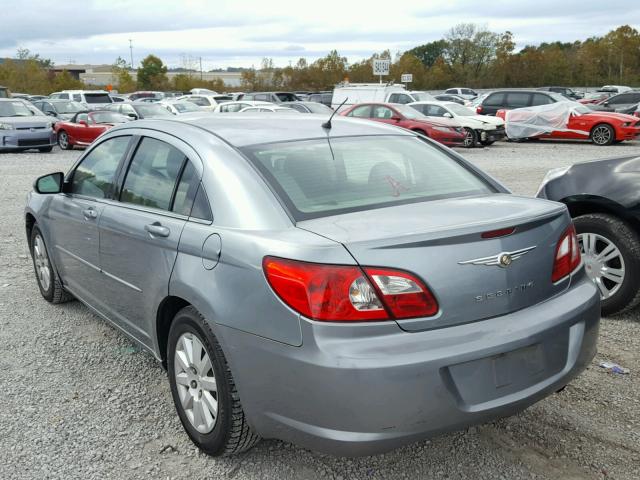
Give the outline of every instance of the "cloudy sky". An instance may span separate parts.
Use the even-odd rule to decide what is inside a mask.
[[[185,59],[202,57],[204,69],[259,65],[261,57],[272,57],[277,65],[283,66],[303,56],[312,61],[335,48],[350,61],[357,61],[385,48],[395,52],[441,38],[449,28],[463,21],[481,24],[496,32],[512,31],[519,47],[546,41],[571,41],[604,34],[622,24],[640,25],[640,0],[610,0],[603,2],[584,0],[404,0],[400,2],[383,2],[372,0],[324,0],[316,3],[278,0],[90,0],[53,2],[49,0],[0,0],[0,57],[12,56],[18,47],[26,48],[58,63],[112,63],[119,56],[129,60],[129,38],[133,41],[134,64],[149,53],[158,54],[170,67],[184,66]]]

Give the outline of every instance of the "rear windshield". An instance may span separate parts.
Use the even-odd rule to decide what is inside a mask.
[[[84,96],[87,104],[97,104],[112,103],[112,100],[108,93],[85,93]]]
[[[489,184],[439,149],[416,137],[410,136],[368,136],[310,140],[245,147],[243,151],[262,174],[286,206],[296,221],[376,208],[446,198],[485,194],[494,191]]]
[[[135,106],[135,109],[139,115],[140,115],[144,118],[163,117],[169,117],[174,116],[169,111],[157,104],[149,103],[151,104],[140,104]]]

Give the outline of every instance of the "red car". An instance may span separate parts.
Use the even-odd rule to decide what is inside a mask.
[[[405,128],[422,134],[448,146],[464,146],[465,132],[457,122],[444,118],[433,121],[414,109],[405,105],[381,103],[364,103],[355,105],[340,113],[344,116],[358,118],[364,118]]]
[[[130,118],[116,113],[105,111],[97,111],[93,112],[78,112],[68,121],[60,121],[55,124],[54,130],[57,135],[58,144],[62,150],[69,150],[76,146],[80,146],[85,147],[92,143],[97,137],[114,125],[131,121]]]
[[[633,140],[640,137],[640,120],[632,115],[610,112],[594,111],[583,105],[576,104],[570,113],[568,122],[563,130],[537,136],[536,138],[588,140],[597,145],[604,146],[628,140]],[[506,110],[499,110],[495,115],[506,120]],[[514,121],[513,115],[519,110],[511,110],[511,121]],[[510,127],[506,125],[507,135]]]

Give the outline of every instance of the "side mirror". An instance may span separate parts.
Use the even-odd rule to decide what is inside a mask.
[[[46,115],[56,117],[56,112],[50,110],[45,112]]]
[[[37,193],[42,194],[52,194],[61,193],[64,179],[64,174],[61,172],[54,173],[42,176],[36,179],[34,183],[34,189]]]
[[[448,118],[453,118],[451,114],[449,112],[445,112],[443,115],[443,117]]]
[[[391,121],[392,120],[396,122],[398,122],[402,120],[403,119],[399,116],[395,115],[391,117]]]
[[[608,107],[610,104],[608,101],[604,101],[606,102],[603,102],[603,105]]]
[[[87,121],[83,120],[82,120],[78,121],[79,126],[80,125],[84,125],[82,126],[88,127],[88,125]]]
[[[138,116],[134,113],[128,113],[127,116],[135,120],[136,119],[138,119]]]

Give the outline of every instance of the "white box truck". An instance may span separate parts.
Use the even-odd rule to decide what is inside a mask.
[[[343,110],[355,104],[376,102],[385,103],[393,103],[406,104],[418,101],[431,101],[435,98],[426,92],[418,91],[409,91],[401,84],[358,83],[340,84],[334,88],[331,107],[336,110],[346,98],[345,105],[339,109]]]

